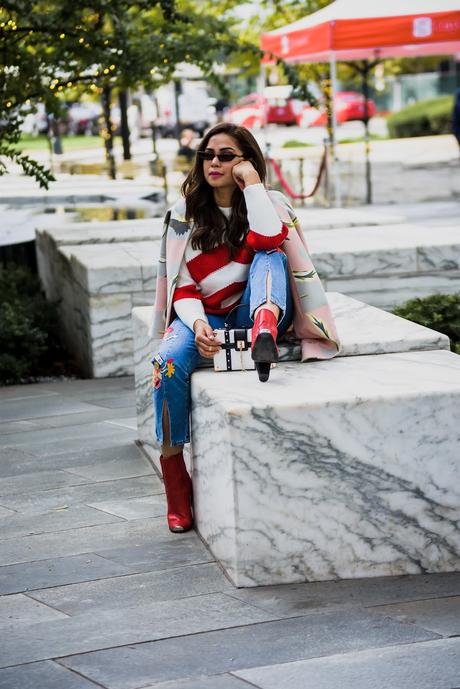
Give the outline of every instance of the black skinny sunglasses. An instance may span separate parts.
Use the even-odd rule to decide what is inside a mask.
[[[242,155],[230,153],[224,153],[216,154],[210,151],[197,151],[197,156],[202,160],[212,161],[216,156],[220,162],[228,162],[232,161],[236,157],[243,157]]]

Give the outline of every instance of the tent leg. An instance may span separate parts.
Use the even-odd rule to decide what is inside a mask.
[[[366,204],[372,204],[373,200],[372,195],[372,179],[371,174],[370,151],[369,119],[369,110],[368,106],[369,94],[369,80],[368,82],[370,67],[368,62],[366,59],[364,62],[362,74],[362,87],[364,103],[365,148],[365,165],[366,187]]]
[[[331,156],[332,162],[332,177],[333,181],[335,205],[338,207],[342,207],[341,181],[340,178],[339,161],[337,153],[337,123],[335,103],[335,96],[337,92],[337,73],[336,58],[334,53],[332,53],[330,59],[330,68],[332,92],[331,97],[332,129]]]
[[[265,63],[260,63],[260,71],[257,79],[256,88],[258,94],[263,96],[267,80],[267,71]],[[266,128],[265,118],[262,123],[261,131],[263,143],[259,142],[261,146],[262,150],[267,149]]]

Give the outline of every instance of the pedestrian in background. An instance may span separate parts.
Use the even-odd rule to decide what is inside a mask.
[[[460,88],[456,90],[454,97],[454,105],[452,117],[452,128],[454,136],[455,136],[460,148]]]

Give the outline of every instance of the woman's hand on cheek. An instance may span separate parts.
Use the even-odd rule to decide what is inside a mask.
[[[220,344],[216,341],[212,327],[207,322],[197,319],[192,327],[195,333],[195,342],[200,355],[207,358],[212,358],[221,348]]]
[[[243,160],[235,165],[232,169],[232,174],[235,181],[239,188],[243,191],[247,185],[261,183],[259,175],[250,160]]]

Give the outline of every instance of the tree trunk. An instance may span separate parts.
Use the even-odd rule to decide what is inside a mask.
[[[177,78],[174,82],[174,96],[176,115],[176,123],[175,127],[176,131],[176,137],[178,142],[180,146],[180,136],[182,129],[181,120],[181,116],[179,102],[179,97],[181,90],[180,82]]]
[[[130,133],[128,121],[128,101],[127,92],[124,90],[119,92],[118,96],[120,111],[121,134],[123,150],[123,160],[131,160],[130,141]]]
[[[116,167],[113,149],[113,130],[111,118],[111,86],[104,86],[102,93],[102,102],[105,130],[103,134],[106,156],[106,160],[108,167],[109,177],[112,179],[116,179]]]

